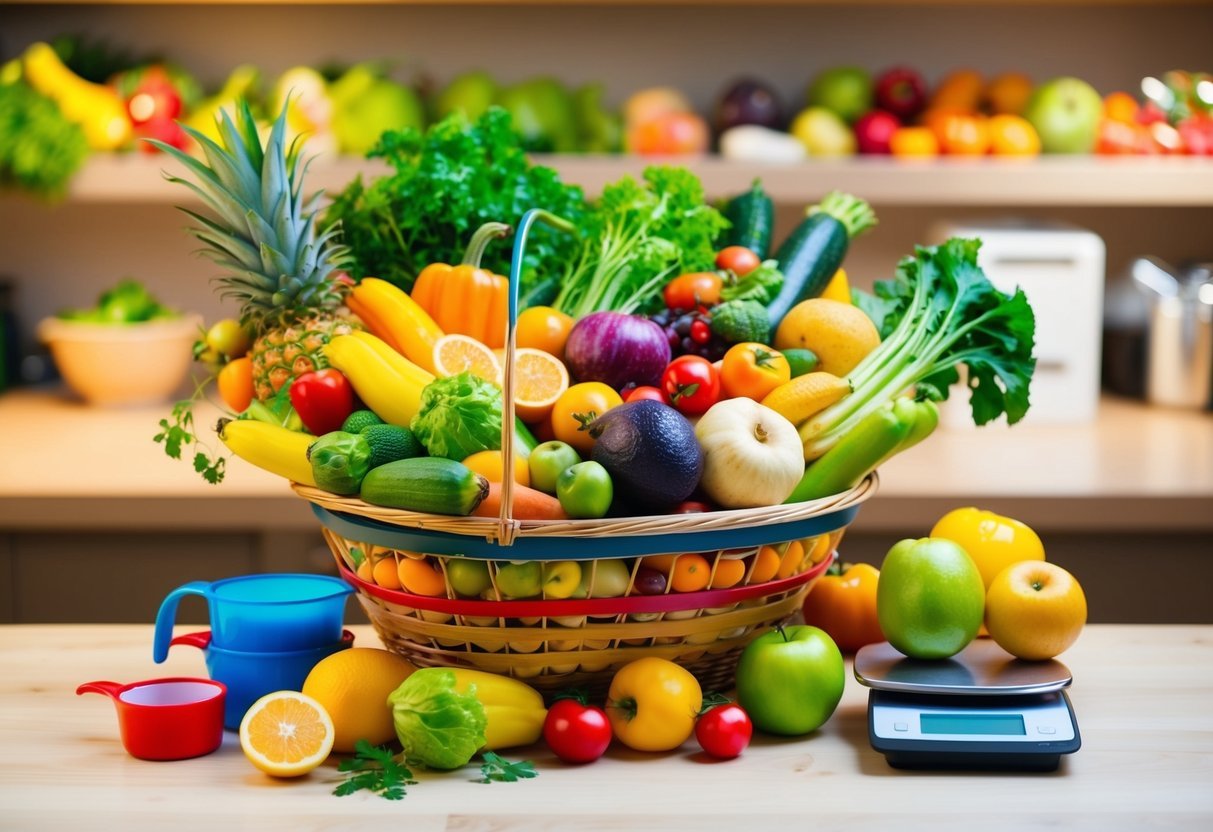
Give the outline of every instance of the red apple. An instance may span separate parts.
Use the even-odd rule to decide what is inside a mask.
[[[877,108],[887,111],[904,121],[908,121],[925,109],[927,98],[925,81],[918,72],[907,67],[895,67],[881,74],[876,80],[874,94]]]
[[[901,127],[899,120],[891,113],[881,110],[873,110],[857,120],[854,126],[859,152],[863,154],[890,154],[890,141],[894,132]]]

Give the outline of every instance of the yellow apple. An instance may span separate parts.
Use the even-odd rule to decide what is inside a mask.
[[[1021,659],[1036,660],[1049,659],[1065,651],[1074,643],[1086,622],[1087,606],[1083,590],[1073,575],[1061,567],[1044,561],[1028,560],[1008,566],[996,576],[989,587],[986,603],[986,626],[995,642],[1009,653]]]

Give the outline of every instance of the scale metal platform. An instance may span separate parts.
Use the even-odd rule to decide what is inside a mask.
[[[1056,660],[1032,662],[1015,659],[990,639],[977,639],[957,655],[944,660],[920,660],[906,657],[886,642],[866,646],[857,651],[853,670],[858,681],[869,688],[869,737],[873,748],[883,753],[894,768],[971,769],[1030,771],[1056,771],[1062,755],[1077,752],[1082,743],[1071,703],[1064,690],[1073,681],[1069,668]]]

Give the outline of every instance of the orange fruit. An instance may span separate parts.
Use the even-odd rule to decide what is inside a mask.
[[[375,583],[383,588],[397,590],[401,588],[395,557],[387,556],[376,562],[372,568],[372,574]]]
[[[704,557],[698,554],[685,554],[678,557],[675,562],[671,579],[672,588],[678,592],[695,592],[705,589],[708,585],[711,575],[711,565]]]
[[[781,558],[780,564],[776,574],[777,579],[784,579],[792,576],[802,571],[806,561],[806,551],[804,546],[799,540],[788,543]]]
[[[434,597],[446,595],[446,585],[444,576],[440,567],[430,562],[428,558],[415,558],[405,557],[400,560],[397,567],[398,578],[401,585],[405,590],[413,594]]]
[[[983,156],[990,150],[990,139],[987,120],[984,116],[951,114],[942,117],[939,123],[939,137],[941,149],[945,154],[967,156]]]
[[[1065,651],[1074,643],[1086,622],[1087,608],[1085,596],[1079,583],[1069,572],[1058,566],[1044,561],[1029,560],[1015,563],[1001,571],[990,584],[986,600],[985,623],[993,640],[1006,651],[1021,659],[1040,660],[1051,658]]]
[[[1104,98],[1103,107],[1104,118],[1110,121],[1136,126],[1138,113],[1140,108],[1136,99],[1128,93],[1121,91],[1117,91],[1109,94]]]
[[[986,107],[993,114],[1021,115],[1033,90],[1033,84],[1030,78],[1022,73],[1010,72],[998,75],[986,85],[983,96]]]
[[[880,344],[880,336],[871,319],[860,309],[852,304],[821,298],[813,298],[801,302],[792,308],[780,323],[775,334],[774,347],[780,351],[797,348],[810,350],[819,357],[818,370],[841,378],[846,376],[865,356]]]
[[[485,450],[473,454],[462,460],[462,464],[471,470],[482,475],[490,482],[501,483],[504,478],[504,461],[502,452],[498,450]],[[525,486],[530,486],[530,472],[527,460],[516,454],[513,461],[514,465],[514,481]]]
[[[774,578],[779,569],[782,558],[780,552],[772,546],[767,545],[760,547],[755,557],[755,562],[748,583],[764,583]]]
[[[1017,115],[1003,114],[992,116],[988,121],[988,127],[990,150],[993,154],[1003,156],[1037,156],[1041,150],[1041,141],[1033,125],[1025,119]]]
[[[518,316],[516,324],[516,347],[541,350],[559,358],[563,357],[566,342],[575,320],[569,315],[547,306],[539,306],[526,309]]]
[[[433,360],[436,376],[447,377],[463,372],[470,372],[486,380],[501,384],[501,366],[493,352],[489,347],[473,338],[460,334],[448,334],[438,339],[433,346]]]
[[[930,99],[930,109],[941,108],[976,111],[980,103],[984,87],[982,76],[976,71],[969,69],[961,69],[949,73],[939,84]]]
[[[890,139],[890,151],[893,156],[900,158],[933,158],[939,154],[939,143],[935,134],[929,127],[920,126],[916,127],[903,127],[896,129]]]
[[[732,587],[738,584],[744,576],[746,568],[745,560],[736,558],[718,558],[715,570],[710,583],[710,589],[724,589]]]
[[[245,356],[228,362],[218,373],[216,381],[220,396],[229,409],[240,414],[248,407],[254,395],[253,371],[251,358]]]
[[[312,697],[293,691],[278,691],[266,695],[256,701],[245,714],[239,727],[240,744],[247,758],[260,770],[277,777],[295,777],[308,773],[326,760],[333,747],[334,725],[324,707]]]
[[[665,554],[661,555],[654,555],[643,557],[640,563],[642,567],[653,569],[663,574],[668,576],[673,568],[676,560],[679,556],[675,554]]]
[[[373,565],[369,557],[364,556],[357,566],[356,571],[357,577],[364,581],[374,583],[373,570]]]
[[[534,423],[547,419],[558,399],[569,388],[569,375],[563,362],[551,353],[536,348],[520,348],[516,351],[513,369],[514,375],[514,401],[516,414],[525,422]]]
[[[308,674],[302,686],[302,693],[315,699],[330,716],[334,727],[333,751],[354,752],[356,740],[365,739],[372,745],[379,745],[397,739],[391,709],[386,704],[387,698],[416,668],[404,658],[385,649],[355,647],[336,652],[318,662]]]

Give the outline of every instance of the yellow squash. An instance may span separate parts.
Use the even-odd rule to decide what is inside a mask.
[[[316,441],[316,437],[265,422],[247,419],[229,420],[220,420],[218,429],[219,437],[232,453],[256,466],[292,481],[316,487],[307,453],[309,446]]]
[[[492,750],[533,744],[540,739],[546,712],[542,696],[532,687],[516,679],[487,672],[460,668],[448,668],[456,677],[456,692],[465,693],[474,688],[474,695],[484,708],[487,722],[485,730],[485,749]]]
[[[72,72],[60,59],[52,47],[40,41],[28,47],[23,58],[25,78],[34,89],[55,101],[66,118],[80,126],[90,147],[95,150],[114,150],[129,142],[132,132],[132,127],[123,102],[116,92],[105,86],[90,82]]]
[[[351,290],[347,299],[350,309],[362,319],[370,331],[418,366],[432,373],[434,369],[433,360],[433,345],[445,334],[429,314],[411,297],[393,284],[377,278],[366,277]]]
[[[387,423],[407,428],[420,407],[422,389],[434,379],[431,374],[411,362],[379,338],[365,331],[334,337],[324,348],[324,355],[331,365],[346,375],[355,391],[365,404]]]

